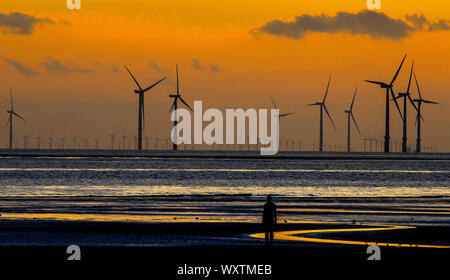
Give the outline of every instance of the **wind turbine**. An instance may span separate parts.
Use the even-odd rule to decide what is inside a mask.
[[[413,60],[410,73],[408,85],[407,90],[404,94],[399,92],[397,97],[394,98],[396,99],[404,97],[403,98],[403,127],[402,148],[402,152],[405,153],[407,152],[407,97],[417,112],[417,108],[412,99],[410,95],[410,86],[413,72],[414,62]]]
[[[356,88],[352,101],[350,108],[350,109],[345,111],[345,112],[348,116],[348,126],[347,145],[347,152],[351,152],[351,123],[350,119],[352,119],[357,129],[360,136],[361,136],[361,134],[358,126],[353,114],[353,107],[355,99],[357,92],[357,88]]]
[[[9,128],[10,132],[9,139],[9,148],[12,149],[13,143],[13,117],[15,116],[25,121],[25,119],[17,113],[14,111],[13,104],[12,90],[10,86],[10,93],[11,105],[10,110],[6,110],[9,115],[9,117],[7,123],[7,125],[9,121]]]
[[[114,145],[115,131],[117,130],[114,130],[112,134],[109,135],[111,139],[111,150],[114,150]]]
[[[165,77],[163,78],[158,81],[150,86],[144,89],[142,89],[140,85],[132,74],[126,66],[124,65],[125,68],[135,82],[139,89],[135,90],[134,89],[134,93],[139,94],[139,111],[138,116],[139,114],[138,121],[138,150],[142,150],[142,131],[144,115],[144,93],[152,88],[167,78]]]
[[[294,114],[294,112],[287,113],[281,114],[280,115],[279,110],[278,113],[275,117],[277,118],[277,147],[280,147],[279,142],[279,132],[280,120],[283,116],[284,117]],[[275,103],[272,97],[270,97],[271,100],[274,107],[274,108],[278,110],[279,109],[278,108]]]
[[[179,80],[178,71],[178,67],[176,64],[176,70],[177,86],[177,90],[176,94],[170,94],[169,97],[174,99],[173,103],[170,109],[169,110],[169,114],[173,109],[175,114],[174,123],[174,135],[173,150],[177,150],[177,146],[179,146],[176,144],[178,135],[177,132],[177,113],[178,103],[177,101],[179,100],[192,111],[193,111],[191,107],[183,100],[179,91]]]
[[[418,103],[417,106],[417,116],[416,120],[417,126],[417,133],[416,148],[416,152],[419,153],[421,152],[421,117],[422,119],[421,113],[421,109],[422,103],[433,104],[439,104],[439,103],[432,101],[426,100],[422,98],[418,82],[414,71],[414,76],[416,84],[417,89],[419,94],[419,99],[413,99],[413,101]]]
[[[385,143],[384,152],[388,153],[389,152],[390,132],[390,118],[389,103],[390,99],[389,94],[392,97],[395,103],[401,118],[403,118],[398,104],[393,91],[393,84],[397,77],[400,71],[406,57],[406,55],[405,55],[399,67],[392,80],[389,84],[382,82],[377,81],[365,80],[366,82],[380,85],[381,88],[385,88],[386,90],[386,106],[385,133]]]
[[[326,90],[323,100],[321,102],[317,102],[312,104],[308,104],[307,106],[320,106],[320,127],[319,146],[319,151],[323,152],[323,109],[325,109],[325,111],[327,114],[335,130],[337,133],[337,130],[333,120],[326,107],[325,103],[329,88],[331,78],[331,74],[330,74]]]

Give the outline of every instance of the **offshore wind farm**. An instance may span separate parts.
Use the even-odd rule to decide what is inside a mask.
[[[2,40],[0,63],[0,100],[5,125],[0,131],[0,251],[6,250],[0,261],[23,260],[22,250],[36,250],[42,260],[58,258],[71,248],[81,247],[82,259],[92,260],[97,256],[132,263],[139,257],[148,262],[145,268],[166,269],[174,276],[173,263],[245,263],[251,261],[272,264],[326,263],[325,255],[334,261],[361,263],[371,257],[370,250],[382,250],[382,260],[439,260],[450,248],[450,160],[447,76],[450,72],[447,50],[450,26],[445,8],[423,9],[423,3],[407,2],[418,11],[406,13],[400,4],[381,10],[354,7],[345,1],[338,6],[285,0],[275,6],[272,0],[242,2],[238,10],[232,1],[171,1],[160,1],[157,6],[145,1],[112,1],[107,9],[96,1],[63,10],[52,1],[42,0],[38,8],[8,0],[0,9],[0,36]],[[230,260],[221,251],[235,249]],[[202,249],[206,252],[200,259],[194,254]]]
[[[416,87],[419,97],[413,100],[410,92],[414,63],[412,62],[406,93],[399,92],[397,97],[393,89],[393,84],[399,74],[406,59],[405,55],[389,85],[383,82],[367,80],[365,82],[376,84],[386,89],[385,131],[383,152],[388,153],[392,150],[399,150],[394,147],[398,142],[390,137],[390,102],[394,102],[401,118],[402,124],[401,153],[412,152],[419,153],[424,151],[429,152],[438,152],[432,145],[422,148],[422,141],[420,135],[423,118],[419,111],[422,103],[435,104],[440,103],[421,99],[419,85],[416,78]],[[110,145],[106,144],[108,136],[103,137],[105,142],[100,146],[99,136],[89,141],[89,136],[82,139],[73,138],[71,142],[66,140],[65,136],[60,138],[59,146],[53,147],[53,136],[48,137],[48,149],[64,150],[68,149],[74,152],[78,150],[120,150],[168,150],[167,141],[171,140],[170,132],[164,139],[167,144],[158,146],[159,137],[144,136],[144,132],[151,136],[151,131],[145,131],[145,111],[144,94],[155,86],[164,81],[167,77],[162,78],[156,82],[144,89],[140,85],[128,68],[123,66],[139,88],[133,91],[138,97],[138,115],[137,133],[116,138],[114,133],[109,135]],[[352,109],[356,92],[355,90],[350,109],[345,111],[348,116],[346,146],[334,136],[330,142],[327,150],[333,152],[351,152],[355,151],[364,152],[381,152],[377,145],[372,149],[372,142],[378,142],[377,138],[363,138],[359,127],[354,117]],[[299,129],[303,132],[297,140],[284,140],[282,134],[277,135],[280,142],[287,145],[280,145],[280,150],[289,151],[313,151],[324,152],[324,128],[323,112],[325,112],[337,134],[337,128],[327,108],[325,103],[330,87],[331,77],[330,73],[324,96],[322,101],[306,105],[310,106],[319,106],[319,131],[318,144],[313,139],[313,144],[308,148],[289,148],[289,142],[301,141],[300,139],[309,138],[312,133]],[[12,93],[10,91],[11,107],[8,111],[9,139],[7,149],[23,149],[46,150],[41,146],[42,136],[35,137],[35,144],[27,145],[28,135],[23,135],[23,140],[19,137],[13,138],[13,117],[26,120],[13,110]],[[194,111],[181,96],[179,86],[178,65],[176,65],[176,94],[168,94],[174,100],[168,112],[174,112],[173,128],[175,140],[178,134],[177,129],[178,118],[177,117],[178,101],[182,102],[189,110]],[[415,147],[407,144],[407,114],[406,99],[412,105],[417,115],[415,123],[417,130]],[[351,132],[349,123],[351,118],[357,129],[360,142],[359,148],[350,147]],[[184,150],[209,150],[214,149],[214,145],[198,144],[196,149],[191,144],[181,145]],[[246,136],[240,135],[245,142],[240,144],[248,147],[247,151],[252,150],[257,150],[261,143],[245,143]],[[241,151],[235,145],[215,145],[216,150],[228,150]],[[403,115],[397,101],[397,100],[403,97]],[[278,119],[293,114],[292,113],[279,114]],[[278,109],[272,97],[269,96],[274,109]],[[177,150],[179,145],[172,143],[172,150]],[[366,146],[366,142],[370,140],[370,150]],[[83,141],[84,145],[77,144],[77,140]],[[89,142],[93,144],[94,148],[90,147]],[[244,133],[249,133],[248,127]],[[145,137],[145,145],[142,144]],[[419,106],[414,105],[416,101]],[[348,147],[345,151],[344,146]]]

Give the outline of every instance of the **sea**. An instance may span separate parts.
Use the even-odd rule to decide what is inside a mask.
[[[181,158],[160,156],[148,157],[117,157],[35,156],[31,157],[9,156],[0,156],[0,220],[29,220],[38,219],[61,220],[113,221],[150,223],[169,222],[245,222],[258,223],[266,196],[270,194],[277,205],[279,221],[286,223],[316,222],[320,223],[399,224],[430,226],[450,226],[450,158],[405,159],[387,158],[375,159],[360,157],[346,159],[332,156],[324,158],[249,158],[185,157]]]

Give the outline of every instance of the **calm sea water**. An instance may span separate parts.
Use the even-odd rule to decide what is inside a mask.
[[[379,223],[417,225],[450,225],[450,160],[297,160],[251,159],[139,158],[75,158],[71,157],[51,158],[28,158],[2,157],[0,161],[0,211],[2,220],[42,219],[47,220],[78,220],[144,222],[244,222],[259,223],[266,194],[272,194],[278,207],[280,221],[287,222]]]
[[[159,195],[191,195],[250,194],[254,196],[263,196],[270,194],[286,197],[397,197],[450,196],[450,161],[442,160],[267,160],[223,159],[118,158],[0,158],[0,197],[11,196],[136,196]]]

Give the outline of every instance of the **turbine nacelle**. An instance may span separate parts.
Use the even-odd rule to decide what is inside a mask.
[[[408,93],[398,93],[398,96],[395,98],[404,97],[410,96],[410,93],[406,92]]]

